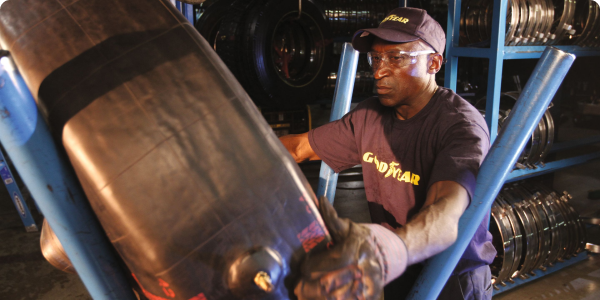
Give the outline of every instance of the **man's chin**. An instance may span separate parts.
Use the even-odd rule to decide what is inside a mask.
[[[384,95],[378,95],[379,100],[380,104],[387,107],[391,107],[395,106],[394,100],[389,97],[390,96]]]

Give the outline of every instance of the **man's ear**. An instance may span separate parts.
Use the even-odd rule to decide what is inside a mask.
[[[428,73],[433,74],[434,74],[438,73],[441,67],[443,62],[443,58],[441,54],[437,53],[430,55],[430,62],[428,70]]]

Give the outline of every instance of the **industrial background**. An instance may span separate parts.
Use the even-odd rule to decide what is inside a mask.
[[[303,228],[313,223],[315,210],[299,200],[287,206],[275,201],[256,209],[273,214],[271,222],[248,218],[233,222],[224,233],[219,227],[187,229],[186,234],[169,234],[182,226],[178,219],[208,218],[192,211],[210,210],[223,224],[251,209],[239,202],[227,202],[222,211],[211,204],[198,204],[192,200],[200,194],[209,199],[282,196],[308,199],[307,189],[296,186],[293,173],[303,174],[314,191],[320,190],[321,162],[301,163],[298,169],[287,170],[278,149],[267,145],[281,135],[302,133],[326,123],[341,110],[337,106],[345,94],[347,107],[373,96],[374,78],[365,55],[353,53],[354,65],[344,66],[345,46],[357,29],[376,27],[390,10],[399,6],[422,7],[442,25],[447,34],[446,63],[436,79],[440,86],[450,87],[484,114],[493,140],[502,129],[515,106],[547,46],[553,46],[577,57],[538,119],[531,120],[533,129],[506,175],[496,181],[500,191],[485,211],[491,214],[490,228],[498,254],[492,265],[494,299],[600,299],[600,230],[600,51],[600,7],[592,0],[402,0],[209,0],[193,5],[176,1],[16,0],[0,1],[0,42],[2,58],[0,85],[1,150],[0,223],[0,299],[181,299],[170,289],[204,279],[203,293],[190,289],[182,291],[186,299],[232,299],[259,299],[261,294],[229,277],[226,288],[206,270],[249,256],[267,263],[273,272],[288,272],[268,257],[268,248],[213,257],[204,252],[226,253],[229,241],[241,240],[248,245],[273,243],[284,234],[275,227]],[[360,165],[340,173],[334,184],[335,206],[340,215],[358,222],[370,222]],[[163,171],[172,176],[173,160],[163,159],[173,150],[192,175],[158,180],[147,190],[129,188],[145,175]],[[198,265],[179,263],[190,237],[208,237],[216,233],[220,240],[194,255]],[[110,122],[121,122],[138,113],[157,119],[156,124],[136,123],[109,143]],[[242,140],[227,145],[223,140],[186,142],[187,135],[250,136],[265,143]],[[293,263],[299,261],[298,241],[287,241],[276,248]],[[198,187],[182,196],[162,193],[158,187],[171,184],[182,190],[189,186]],[[145,105],[143,112],[115,100],[130,94]],[[59,235],[81,235],[80,244],[57,247]],[[176,266],[161,273],[163,280],[150,289],[151,273],[172,262]],[[134,168],[124,168],[145,147],[154,151]],[[238,151],[256,152],[254,165],[242,167]],[[64,36],[71,19],[78,21],[82,36]],[[115,204],[120,197],[142,197],[144,204]],[[261,177],[277,184],[277,192],[260,187]],[[113,146],[130,137],[136,144],[117,151]],[[285,292],[283,284],[265,300],[282,298]],[[209,80],[203,77],[204,72],[220,73],[225,80]],[[178,215],[171,201],[189,209],[187,216]],[[260,238],[246,229],[256,225],[267,233]],[[157,102],[173,103],[172,111],[160,111]],[[210,162],[199,157],[215,152],[223,153]],[[258,167],[267,165],[272,174],[256,174]],[[112,283],[103,273],[121,272]],[[75,272],[68,259],[87,268]],[[98,251],[99,261],[80,253]],[[215,170],[202,176],[194,166]],[[96,140],[80,135],[82,131],[101,137]],[[319,248],[329,240],[324,236],[314,245]],[[57,138],[57,127],[66,136],[78,138]],[[207,108],[220,112],[214,115],[202,114]],[[172,228],[161,227],[162,221],[175,223]],[[85,98],[90,90],[100,101]],[[151,199],[172,199],[161,205]],[[304,214],[290,219],[285,217],[300,211]],[[198,117],[204,128],[192,126]],[[273,213],[268,207],[286,207]],[[57,196],[64,204],[51,204]],[[195,62],[203,64],[203,69],[194,69]],[[106,294],[107,285],[112,297],[95,296]],[[98,263],[111,266],[99,271]],[[202,100],[192,96],[201,90]],[[198,46],[198,54],[187,49]],[[52,46],[61,51],[45,51]],[[177,114],[178,122],[168,119]],[[236,187],[254,187],[245,191]]]

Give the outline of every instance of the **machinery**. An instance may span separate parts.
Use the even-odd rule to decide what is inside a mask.
[[[331,93],[339,74],[331,56],[344,53],[333,35],[349,35],[357,28],[374,25],[392,2],[339,1],[303,1],[279,5],[279,1],[200,1],[200,16],[194,27],[166,0],[103,1],[83,0],[72,3],[34,0],[4,2],[0,10],[0,47],[9,50],[23,77],[20,84],[34,94],[24,105],[36,107],[28,116],[32,130],[28,138],[42,132],[50,133],[56,157],[66,155],[76,174],[64,169],[65,178],[79,179],[61,189],[44,182],[25,182],[47,193],[62,193],[57,206],[47,203],[40,206],[48,218],[43,226],[42,249],[53,265],[91,278],[86,287],[106,279],[104,284],[90,290],[96,299],[132,299],[131,286],[147,299],[286,299],[290,297],[299,263],[308,251],[324,249],[331,240],[316,210],[314,193],[255,105],[279,109],[303,106],[325,88]],[[568,204],[568,197],[539,186],[506,187],[493,205],[493,230],[502,245],[509,245],[494,264],[496,285],[527,274],[583,250],[586,235],[576,214]],[[551,115],[530,113],[549,106],[543,102],[513,119],[533,120],[530,131],[511,148],[520,158],[504,152],[501,160],[510,162],[503,175],[516,164],[531,169],[542,162],[553,140]],[[65,228],[81,223],[59,213],[60,206],[78,202],[74,210],[88,211],[86,225],[108,238],[93,241],[93,246],[105,250],[108,263],[84,257],[90,246],[83,240],[61,244],[56,241],[70,234]],[[347,92],[370,94],[373,75],[358,61],[358,74]],[[111,266],[92,276],[81,268],[82,260],[88,263]],[[567,68],[574,58],[564,53],[553,52],[565,62],[557,68]],[[531,145],[521,152],[519,145],[531,137]],[[527,241],[517,241],[520,230],[527,231]],[[503,124],[509,129],[508,111],[503,111]],[[16,152],[29,140],[10,148]],[[18,74],[14,66],[4,70]],[[518,94],[506,94],[517,102]],[[550,27],[547,15],[543,28]],[[493,202],[492,191],[485,198]],[[478,20],[487,15],[478,11]],[[516,136],[505,128],[506,136]]]
[[[126,266],[126,282],[137,282],[142,293],[149,299],[285,299],[289,296],[299,262],[310,249],[325,247],[330,238],[316,209],[315,196],[297,167],[245,92],[211,47],[168,1],[81,1],[64,6],[57,1],[5,1],[0,10],[1,46],[10,52],[42,114],[39,118],[34,106],[31,128],[40,127],[47,120],[60,154],[63,147],[99,223]],[[55,214],[50,204],[42,204],[40,208],[61,241],[69,233],[60,214]],[[105,270],[106,286],[89,292],[111,299],[127,299],[109,283],[114,281],[111,272],[124,272],[112,262],[113,270]],[[75,263],[81,252],[69,243],[63,243],[65,251],[82,278],[93,278]],[[73,201],[72,194],[82,194],[78,186],[68,188],[67,198],[57,199],[59,203]],[[42,184],[42,190],[57,191],[60,187]]]

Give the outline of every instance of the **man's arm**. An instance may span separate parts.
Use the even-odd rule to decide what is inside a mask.
[[[408,251],[408,265],[418,263],[443,251],[455,242],[457,237],[459,220],[469,203],[469,197],[465,188],[459,184],[453,181],[440,181],[433,184],[428,191],[426,201],[424,208],[401,228],[395,231],[405,243]]]
[[[308,140],[308,133],[301,134],[291,135],[286,135],[279,138],[284,146],[292,156],[296,162],[300,163],[309,160],[320,160],[319,156],[314,152]]]
[[[469,196],[463,186],[453,181],[440,181],[433,184],[428,191],[424,208],[403,227],[395,231],[391,231],[377,224],[357,224],[346,219],[338,218],[333,208],[327,201],[322,199],[319,208],[335,245],[328,250],[309,257],[303,264],[303,276],[294,291],[300,300],[333,299],[377,299],[384,285],[401,275],[407,266],[420,262],[443,251],[456,241],[459,219],[469,203]]]

